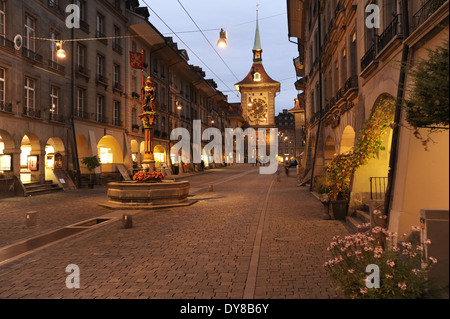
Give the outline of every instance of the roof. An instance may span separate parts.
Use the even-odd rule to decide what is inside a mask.
[[[235,84],[239,92],[239,87],[242,86],[249,86],[247,85],[255,86],[259,85],[263,86],[270,85],[274,85],[278,86],[278,90],[280,87],[280,82],[273,80],[267,73],[262,63],[253,63],[252,67],[250,71],[246,77],[241,81],[240,82]],[[255,73],[259,73],[261,78],[261,81],[255,81],[253,76]]]

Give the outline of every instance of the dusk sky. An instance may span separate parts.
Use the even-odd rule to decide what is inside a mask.
[[[296,78],[292,59],[298,56],[297,46],[288,40],[286,0],[229,0],[225,1],[209,0],[140,0],[141,6],[149,5],[150,21],[164,36],[172,36],[180,49],[186,49],[190,59],[189,64],[201,66],[206,73],[206,78],[213,78],[218,85],[218,89],[228,96],[228,102],[240,102],[240,97],[235,89],[234,84],[242,80],[249,73],[252,63],[252,50],[254,42],[256,23],[256,11],[258,3],[260,32],[263,51],[263,64],[270,77],[277,81],[281,82],[281,90],[276,99],[276,114],[284,109],[290,109],[294,107],[294,99],[298,96],[294,84]],[[216,46],[221,28],[228,32],[228,47],[221,49]]]

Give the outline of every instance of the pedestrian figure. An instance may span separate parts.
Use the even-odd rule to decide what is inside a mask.
[[[280,179],[280,171],[278,168],[276,173],[277,177],[277,182],[278,182],[282,181]]]
[[[285,163],[285,173],[288,177],[289,175],[289,163],[287,160]]]

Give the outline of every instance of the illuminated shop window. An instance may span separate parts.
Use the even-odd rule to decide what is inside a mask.
[[[99,150],[99,154],[100,162],[103,164],[109,164],[113,163],[113,156],[112,149],[110,148],[104,147],[100,147]]]
[[[25,145],[21,146],[20,166],[23,167],[27,167],[28,165],[28,156],[30,155],[31,151],[31,145]]]
[[[165,154],[163,153],[154,153],[154,158],[156,162],[165,162]]]

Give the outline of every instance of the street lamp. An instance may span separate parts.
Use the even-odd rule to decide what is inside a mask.
[[[220,38],[217,43],[217,46],[221,48],[225,48],[227,45],[227,40],[226,42],[227,36],[227,32],[223,30],[223,27],[220,32]]]
[[[62,58],[63,58],[63,59],[67,57],[66,51],[62,49],[63,41],[60,41],[55,44],[55,45],[57,53],[57,57]]]

